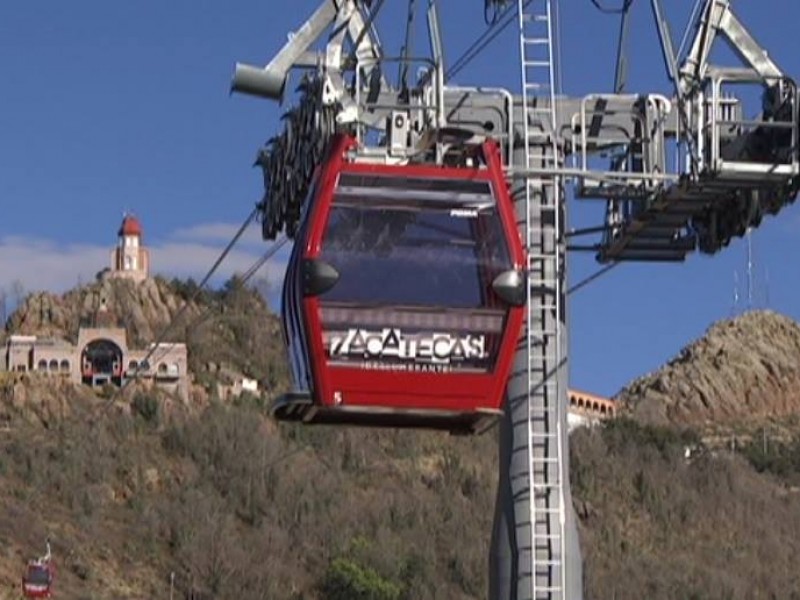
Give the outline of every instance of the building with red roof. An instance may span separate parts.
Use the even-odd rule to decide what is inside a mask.
[[[111,270],[106,275],[113,278],[126,278],[137,282],[145,280],[149,275],[150,252],[142,244],[143,232],[141,224],[137,217],[129,213],[125,213],[118,232],[118,243],[111,253]]]

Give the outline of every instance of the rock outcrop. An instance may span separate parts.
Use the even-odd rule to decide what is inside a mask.
[[[219,289],[198,289],[196,282],[175,280],[169,281],[156,277],[137,282],[131,280],[100,278],[97,282],[77,287],[61,295],[45,292],[29,294],[7,321],[4,335],[33,335],[76,343],[80,327],[122,327],[126,329],[128,348],[141,349],[156,340],[187,343],[189,372],[208,394],[212,393],[218,381],[229,384],[242,377],[258,380],[261,389],[276,393],[287,385],[288,376],[281,340],[280,323],[257,290],[246,287],[240,279],[232,278]],[[199,392],[198,401],[203,402],[203,394]]]
[[[184,300],[177,296],[166,281],[156,278],[145,280],[139,283],[122,279],[108,279],[76,288],[63,295],[41,292],[31,294],[9,319],[6,330],[18,334],[60,338],[75,342],[79,326],[124,326],[127,330],[130,344],[137,345],[152,342],[183,306]],[[193,304],[186,308],[182,322],[187,323],[200,312],[200,308]]]
[[[712,325],[703,337],[684,348],[677,357],[658,370],[634,381],[617,395],[622,414],[626,413],[639,421],[654,424],[671,424],[702,426],[708,424],[735,424],[800,413],[800,325],[791,319],[770,311],[755,311]]]

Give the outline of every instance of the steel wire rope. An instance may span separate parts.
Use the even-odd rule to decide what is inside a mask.
[[[356,62],[357,55],[359,46],[370,30],[373,29],[375,20],[382,8],[385,0],[377,0],[373,8],[372,2],[366,7],[369,9],[365,19],[365,22],[363,27],[354,41],[347,62],[352,63]]]
[[[413,29],[415,17],[415,8],[416,0],[408,0],[407,18],[404,44],[401,50],[402,61],[399,66],[398,77],[398,85],[402,93],[407,93],[408,89],[407,81],[408,77],[408,60],[412,53],[412,47],[414,39],[414,34]]]
[[[279,251],[290,239],[284,236],[277,239],[273,242],[264,254],[260,257],[239,277],[242,284],[246,284],[260,269],[263,265]],[[202,324],[205,320],[209,318],[214,311],[221,308],[218,304],[207,308],[191,321],[190,321],[186,329],[190,331]]]
[[[556,77],[556,95],[559,96],[563,94],[562,41],[562,28],[561,23],[560,0],[555,0],[555,31],[556,39],[555,43],[556,51],[556,59],[555,63]]]
[[[514,4],[509,4],[506,8],[502,10],[493,24],[489,25],[485,31],[459,56],[445,73],[445,79],[446,81],[455,76],[495,39],[501,33],[512,23],[516,21],[516,14],[509,14],[514,12]],[[527,7],[533,0],[526,0],[523,8]],[[499,23],[504,19],[504,23]]]
[[[613,15],[622,14],[628,10],[632,4],[634,0],[623,0],[623,3],[621,7],[615,9],[609,8],[601,4],[599,0],[590,0],[591,3],[601,12],[605,14],[611,14]]]
[[[683,55],[693,27],[699,13],[703,0],[695,0],[695,2],[684,32],[680,45],[679,45],[676,57],[678,59]]]
[[[148,352],[140,363],[146,365],[160,345],[175,326],[179,319],[201,292],[203,288],[215,273],[221,264],[250,225],[258,214],[258,207],[255,207],[209,270],[193,292],[178,312],[156,338]],[[133,381],[138,381],[141,371],[137,368],[133,378],[129,378],[100,408],[105,411],[119,398]]]
[[[622,263],[618,261],[605,266],[594,273],[586,277],[567,289],[567,296],[571,295],[586,286],[595,281]]]

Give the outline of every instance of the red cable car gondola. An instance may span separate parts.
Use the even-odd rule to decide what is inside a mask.
[[[442,429],[460,433],[477,432],[498,417],[523,318],[527,292],[523,272],[525,257],[497,144],[488,142],[469,148],[470,161],[459,166],[387,165],[356,160],[357,143],[351,136],[335,136],[311,187],[288,266],[283,291],[282,323],[296,390],[278,399],[272,411],[276,418],[301,422]]]
[[[54,567],[51,557],[49,541],[47,544],[47,554],[43,557],[28,562],[22,578],[22,589],[24,597],[29,598],[50,598],[52,594],[52,588],[54,576]]]

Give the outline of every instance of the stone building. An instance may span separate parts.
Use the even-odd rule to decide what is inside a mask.
[[[569,430],[571,431],[578,427],[585,426],[591,426],[605,420],[614,418],[616,414],[616,405],[614,401],[609,399],[584,392],[570,389],[568,392],[569,403],[567,417]]]
[[[0,360],[0,369],[18,372],[35,372],[43,375],[67,378],[74,383],[95,386],[107,384],[122,386],[133,377],[173,392],[184,398],[188,398],[188,366],[186,345],[182,343],[162,343],[139,349],[128,348],[126,329],[118,326],[115,319],[102,299],[89,327],[80,326],[75,345],[60,339],[23,335],[11,335],[6,344],[4,360]],[[119,243],[112,253],[111,269],[103,276],[126,278],[139,283],[149,276],[149,252],[141,245],[142,229],[138,219],[126,214],[118,233]]]

